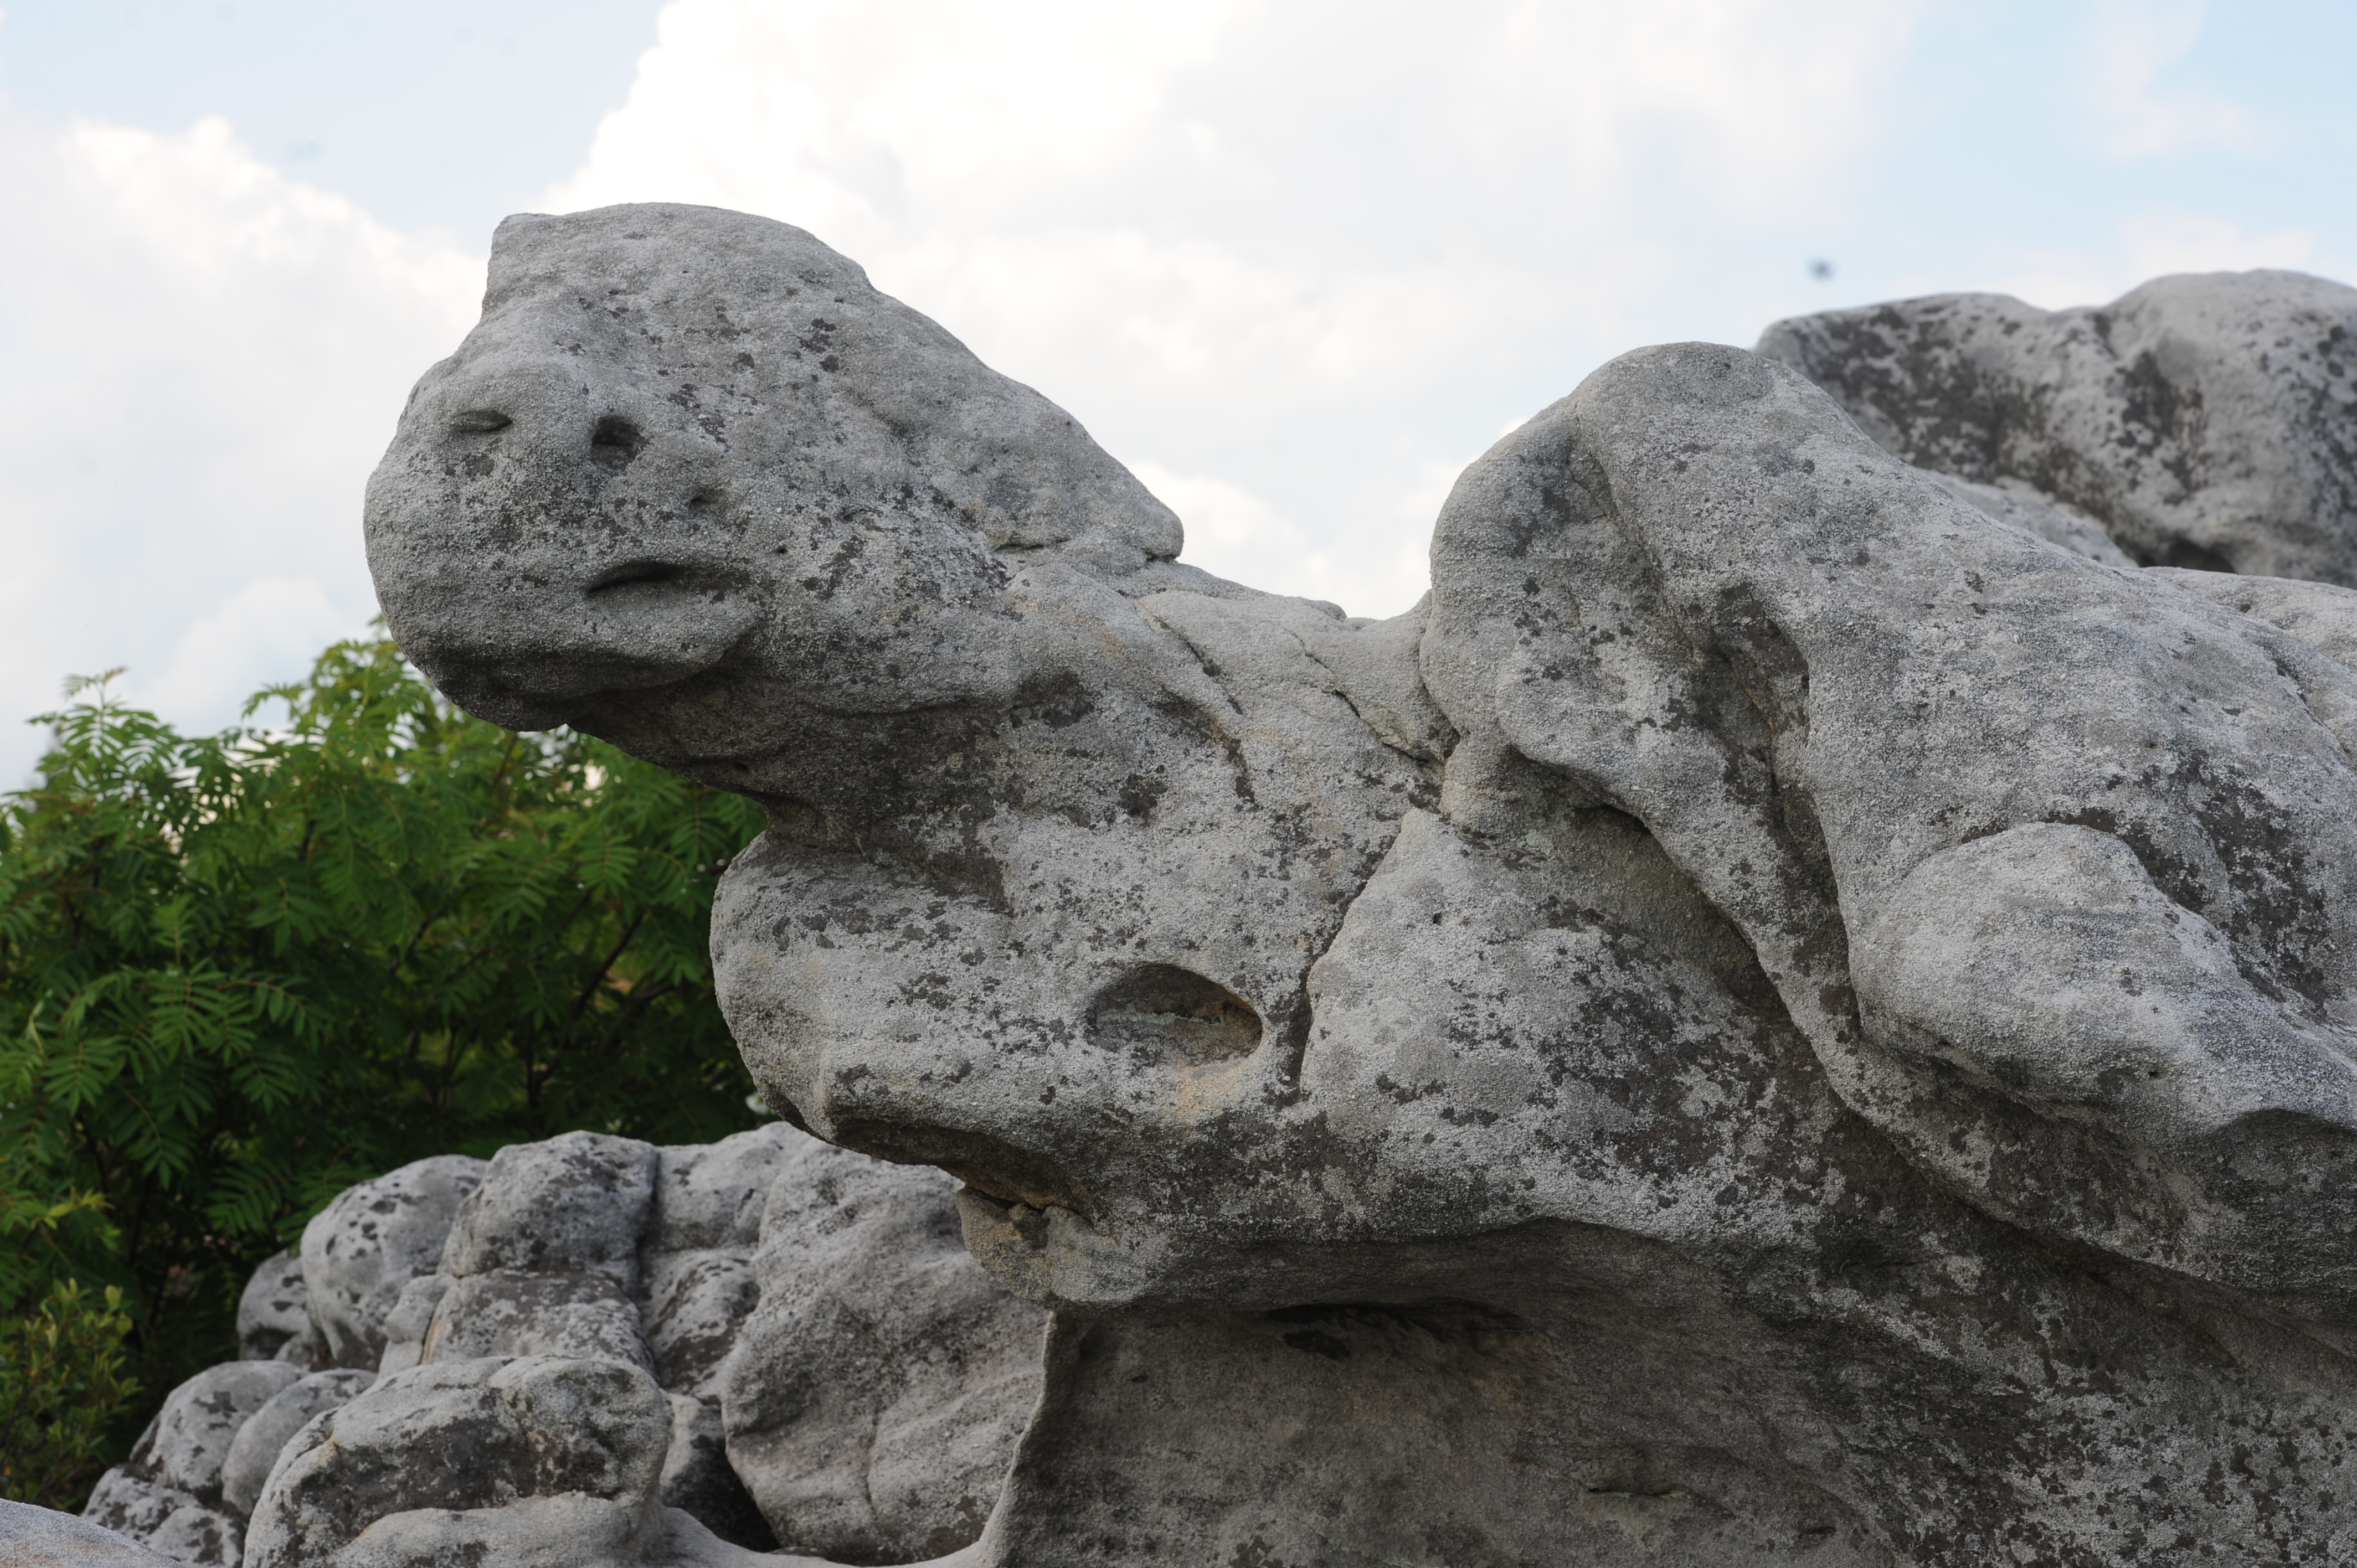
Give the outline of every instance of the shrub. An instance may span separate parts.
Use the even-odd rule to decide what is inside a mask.
[[[69,1280],[120,1288],[139,1381],[158,1395],[202,1366],[234,1356],[233,1307],[246,1275],[344,1186],[432,1153],[476,1153],[581,1127],[669,1142],[703,1142],[755,1123],[748,1079],[713,1002],[705,943],[716,873],[760,825],[749,803],[691,785],[582,736],[517,736],[468,717],[434,695],[386,641],[330,648],[306,682],[262,693],[246,712],[278,721],[208,736],[186,736],[91,682],[58,714],[38,784],[0,805],[0,1305],[5,1321]]]
[[[0,1321],[0,1496],[56,1509],[75,1509],[111,1459],[108,1429],[131,1403],[139,1388],[128,1371],[124,1341],[134,1325],[123,1309],[122,1287],[109,1285],[98,1298],[87,1294],[78,1280],[57,1282],[28,1316]]]

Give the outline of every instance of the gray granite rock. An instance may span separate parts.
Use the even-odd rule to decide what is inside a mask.
[[[0,1498],[0,1568],[162,1568],[172,1561],[124,1536],[77,1517]]]
[[[455,1219],[441,1257],[441,1271],[460,1279],[500,1271],[595,1271],[605,1274],[627,1294],[636,1287],[638,1251],[651,1202],[658,1152],[637,1140],[576,1131],[544,1142],[511,1144],[497,1152]]]
[[[2168,568],[2150,568],[2152,575],[2244,615],[2255,617],[2346,669],[2357,670],[2357,590],[2303,581]]]
[[[631,1140],[577,1133],[501,1150],[444,1219],[439,1268],[407,1278],[377,1330],[387,1337],[380,1370],[304,1371],[286,1359],[215,1367],[175,1393],[132,1459],[100,1486],[92,1516],[176,1561],[235,1563],[251,1512],[274,1520],[271,1549],[287,1562],[438,1561],[480,1549],[504,1561],[731,1562],[779,1541],[746,1478],[781,1498],[796,1478],[778,1469],[816,1448],[850,1456],[825,1483],[873,1488],[877,1501],[862,1524],[837,1525],[828,1539],[859,1562],[891,1555],[905,1539],[972,1541],[1006,1470],[1038,1385],[1039,1311],[998,1291],[960,1247],[950,1185],[933,1172],[887,1167],[778,1122],[710,1145],[658,1149]],[[494,1480],[491,1502],[457,1509],[435,1455],[470,1454],[494,1405],[524,1423],[500,1428],[536,1454],[566,1439],[500,1391],[505,1368],[526,1363],[573,1369],[551,1384],[651,1378],[662,1398],[635,1418],[636,1443],[661,1443],[656,1469],[626,1498],[557,1502]],[[767,1278],[780,1304],[759,1327],[766,1344],[820,1316],[829,1337],[792,1349],[769,1380],[734,1376],[731,1357]],[[350,1242],[354,1210],[413,1220],[418,1206],[373,1207],[419,1185],[414,1166],[339,1197],[339,1265],[371,1255]],[[753,1403],[744,1477],[731,1460],[726,1402],[739,1383]],[[908,1438],[930,1423],[952,1434],[950,1458]],[[247,1300],[285,1284],[283,1258],[259,1271]],[[341,1498],[327,1537],[306,1534],[324,1498]],[[337,1422],[325,1421],[382,1380],[383,1398]],[[797,1391],[826,1408],[780,1412],[780,1398]],[[414,1262],[423,1245],[396,1232],[393,1255]],[[856,1243],[920,1240],[914,1256]],[[290,1465],[324,1445],[354,1455]],[[420,1455],[414,1474],[394,1461],[405,1443]],[[298,1495],[270,1500],[283,1474]],[[573,1409],[535,1393],[532,1410]],[[994,1380],[974,1369],[1011,1356]],[[1025,1332],[992,1337],[1009,1320]]]
[[[243,1511],[224,1497],[224,1467],[246,1423],[283,1391],[304,1379],[300,1369],[278,1360],[242,1360],[210,1368],[174,1389],[124,1462],[102,1475],[85,1508],[85,1517],[177,1562],[232,1567],[241,1561]]]
[[[962,1181],[963,1240],[990,1273],[1055,1315],[1036,1412],[969,1562],[1982,1564],[2330,1561],[2357,1550],[2357,678],[2331,591],[2222,584],[2121,565],[2144,559],[2350,579],[2342,338],[2332,330],[2357,294],[2290,277],[2163,281],[2104,314],[2048,317],[1986,300],[1770,331],[1850,412],[1774,358],[1698,344],[1621,358],[1469,468],[1443,510],[1433,548],[1434,591],[1410,616],[1358,623],[1180,565],[1177,530],[1077,427],[793,228],[678,206],[531,218],[503,227],[481,326],[427,375],[370,490],[370,553],[404,649],[454,698],[506,723],[569,725],[760,801],[770,827],[725,876],[713,918],[722,1003],[768,1102],[828,1141]],[[905,1413],[890,1392],[922,1332],[910,1318],[1014,1324],[931,1262],[946,1240],[874,1168],[773,1191],[722,1391],[729,1458],[791,1546],[883,1529],[904,1481],[937,1485],[988,1428],[942,1389],[981,1389],[1013,1353],[952,1358]],[[814,1245],[791,1255],[858,1257],[844,1278],[772,1266],[770,1240],[801,1224],[779,1190],[816,1194]],[[691,1316],[733,1310],[724,1273],[641,1264]],[[856,1549],[907,1557],[962,1538],[873,1533]]]
[[[769,1197],[758,1256],[759,1304],[737,1333],[719,1380],[728,1456],[784,1548],[851,1562],[906,1562],[948,1554],[975,1541],[999,1492],[1016,1444],[1039,1399],[1044,1313],[995,1287],[963,1246],[952,1180],[924,1168],[890,1165],[799,1136],[781,1165]]]
[[[722,1408],[717,1401],[667,1390],[672,1423],[670,1438],[656,1492],[665,1508],[686,1513],[726,1541],[764,1552],[775,1546],[776,1535],[728,1459]]]
[[[288,1441],[314,1418],[350,1402],[375,1382],[374,1373],[350,1369],[337,1369],[309,1375],[283,1389],[242,1423],[221,1465],[221,1492],[225,1506],[242,1520],[250,1515],[274,1465]]]
[[[651,1369],[637,1304],[640,1239],[648,1223],[657,1157],[654,1147],[636,1140],[573,1132],[545,1142],[511,1145],[499,1151],[455,1219],[437,1272],[449,1282],[438,1294],[420,1354],[422,1361],[468,1360],[498,1356],[552,1355],[611,1358]]]
[[[796,1156],[813,1141],[781,1122],[707,1144],[660,1150],[653,1210],[641,1249],[641,1321],[659,1379],[670,1395],[674,1434],[660,1487],[665,1505],[685,1511],[731,1542],[766,1550],[778,1544],[778,1531],[729,1459],[724,1415],[725,1368],[762,1290],[754,1258],[773,1189],[791,1188],[805,1162]],[[997,1455],[999,1475],[1011,1458],[1012,1433]],[[948,1213],[945,1195],[935,1201]]]
[[[2164,276],[2104,306],[2045,312],[2002,295],[1946,295],[1794,318],[1770,326],[1758,346],[1829,391],[1871,438],[1909,461],[1969,480],[2023,489],[2086,514],[2139,563],[2357,584],[2357,289],[2302,274],[2263,272]]]
[[[385,1319],[411,1278],[434,1272],[460,1205],[481,1179],[485,1163],[464,1155],[429,1157],[346,1190],[306,1226],[301,1250],[308,1314],[329,1366],[374,1369],[385,1347]]]
[[[2082,556],[2124,569],[2134,569],[2136,563],[2114,542],[2098,523],[2081,512],[2022,489],[1979,483],[1925,469],[1935,485],[2000,521],[2007,522]]]
[[[297,1256],[282,1251],[255,1270],[241,1296],[236,1322],[242,1358],[258,1360],[277,1359],[285,1348],[310,1327],[301,1261]]]
[[[137,1442],[123,1468],[137,1477],[214,1500],[221,1496],[223,1466],[245,1421],[287,1389],[304,1380],[301,1371],[284,1363],[241,1361],[213,1367],[181,1384],[167,1399]]]
[[[641,1256],[671,1257],[707,1251],[748,1254],[759,1242],[770,1193],[780,1168],[806,1140],[785,1122],[774,1122],[706,1144],[659,1148],[648,1230],[640,1244]]]
[[[533,1357],[436,1363],[396,1373],[306,1425],[277,1460],[247,1532],[253,1568],[309,1568],[310,1564],[467,1561],[465,1552],[493,1551],[501,1533],[531,1541],[496,1561],[593,1562],[631,1560],[661,1522],[655,1489],[670,1434],[670,1412],[662,1393],[645,1371],[611,1360]],[[522,1517],[483,1521],[484,1511]]]
[[[143,1477],[119,1466],[102,1475],[85,1508],[85,1517],[111,1533],[136,1542],[169,1561],[214,1568],[237,1568],[242,1554],[242,1521],[216,1498],[210,1502],[180,1488]]]

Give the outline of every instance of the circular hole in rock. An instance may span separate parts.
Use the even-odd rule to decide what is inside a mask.
[[[1219,983],[1178,967],[1157,964],[1132,972],[1101,992],[1091,1006],[1089,1020],[1090,1037],[1100,1047],[1121,1052],[1143,1063],[1179,1067],[1202,1067],[1247,1056],[1258,1047],[1264,1031],[1261,1018],[1248,1004]]]
[[[601,467],[612,472],[628,465],[644,445],[645,437],[634,424],[619,416],[608,416],[597,423],[592,433],[591,457]]]

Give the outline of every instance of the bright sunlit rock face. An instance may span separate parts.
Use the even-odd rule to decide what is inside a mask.
[[[519,221],[503,232],[485,324],[424,386],[371,490],[371,549],[394,628],[446,689],[495,715],[532,708],[764,800],[772,824],[725,879],[713,937],[725,1006],[768,1101],[834,1143],[956,1174],[967,1245],[1006,1288],[1054,1308],[1041,1404],[978,1551],[992,1563],[1127,1561],[1157,1540],[1200,1559],[1978,1563],[1998,1554],[2115,1563],[2326,1550],[2357,1518],[2332,1463],[2349,1442],[2357,1156],[2357,594],[2324,584],[2134,565],[2188,554],[2338,576],[2357,529],[2345,488],[2357,291],[2276,274],[2175,280],[2100,311],[2049,318],[2007,300],[1926,301],[1777,327],[1761,354],[1695,343],[1628,353],[1504,438],[1456,482],[1432,541],[1432,596],[1408,617],[1370,622],[1193,572],[1165,517],[1053,406],[991,372],[803,232],[713,209],[647,206]]]

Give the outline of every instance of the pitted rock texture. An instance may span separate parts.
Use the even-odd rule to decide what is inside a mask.
[[[805,1140],[790,1155],[770,1197],[754,1262],[759,1297],[717,1375],[728,1455],[782,1541],[812,1555],[852,1561],[914,1561],[945,1555],[974,1541],[996,1500],[1013,1450],[1039,1399],[1045,1313],[994,1286],[965,1251],[950,1179],[924,1167],[897,1166]]]
[[[241,1354],[246,1359],[264,1360],[275,1359],[310,1328],[307,1291],[300,1257],[282,1251],[267,1261],[252,1275],[241,1297],[237,1318]]]
[[[766,805],[771,826],[725,876],[713,927],[721,999],[767,1100],[831,1142],[954,1174],[968,1245],[1003,1283],[1057,1312],[1039,1406],[974,1558],[1006,1567],[1135,1563],[2123,1564],[2336,1560],[2357,1549],[2352,1158],[2357,1156],[2357,680],[2338,590],[2136,568],[2134,560],[2351,579],[2343,289],[2284,274],[2155,284],[2104,313],[1948,301],[1770,331],[1848,410],[1773,356],[1689,344],[1626,355],[1502,441],[1461,478],[1436,528],[1433,595],[1412,615],[1371,624],[1191,572],[1170,518],[1078,429],[793,228],[706,209],[651,206],[510,220],[496,241],[482,324],[420,384],[369,494],[369,552],[393,630],[441,688],[488,718],[575,726]],[[767,1280],[737,1353],[766,1374],[791,1354],[748,1349],[789,1294]]]
[[[352,1401],[374,1383],[375,1374],[348,1369],[312,1374],[285,1388],[242,1421],[231,1442],[221,1468],[221,1493],[225,1504],[242,1519],[250,1516],[279,1454],[293,1436],[316,1417]]]
[[[101,1481],[91,1517],[177,1562],[305,1564],[468,1561],[727,1563],[782,1544],[864,1563],[908,1561],[965,1547],[978,1535],[1038,1394],[1044,1313],[995,1287],[961,1245],[951,1181],[928,1169],[887,1166],[776,1123],[705,1146],[664,1147],[587,1133],[501,1149],[444,1218],[436,1267],[407,1280],[384,1323],[382,1369],[312,1372],[281,1359],[212,1368],[175,1392],[130,1461]],[[428,1162],[352,1189],[325,1212],[361,1211],[447,1168]],[[259,1271],[247,1300],[280,1290],[289,1272],[282,1257]]]
[[[482,1180],[484,1163],[466,1156],[446,1155],[423,1160],[344,1191],[306,1227],[300,1248],[307,1309],[323,1366],[375,1369],[384,1348],[386,1319],[410,1279],[434,1271],[459,1207]],[[306,1337],[298,1336],[280,1354],[293,1359]]]
[[[162,1568],[172,1562],[124,1536],[74,1516],[0,1498],[0,1568]]]
[[[2140,563],[2357,585],[2357,289],[2297,273],[2260,272],[2161,277],[2106,306],[2047,312],[2000,295],[1945,295],[1790,319],[1770,327],[1757,347],[1829,391],[1871,438],[1910,462],[1968,480],[2022,489],[2085,514]]]
[[[636,1367],[612,1360],[552,1357],[449,1361],[390,1374],[364,1395],[310,1424],[282,1452],[248,1533],[253,1568],[330,1563],[453,1561],[465,1529],[451,1519],[536,1498],[564,1520],[549,1542],[575,1561],[633,1560],[661,1517],[654,1491],[671,1431],[669,1409],[651,1377]],[[420,1553],[429,1538],[441,1558]]]
[[[297,1368],[275,1360],[231,1362],[209,1369],[173,1391],[124,1461],[102,1475],[85,1508],[85,1517],[181,1563],[233,1565],[242,1561],[243,1512],[224,1498],[224,1467],[246,1421],[304,1376]]]

